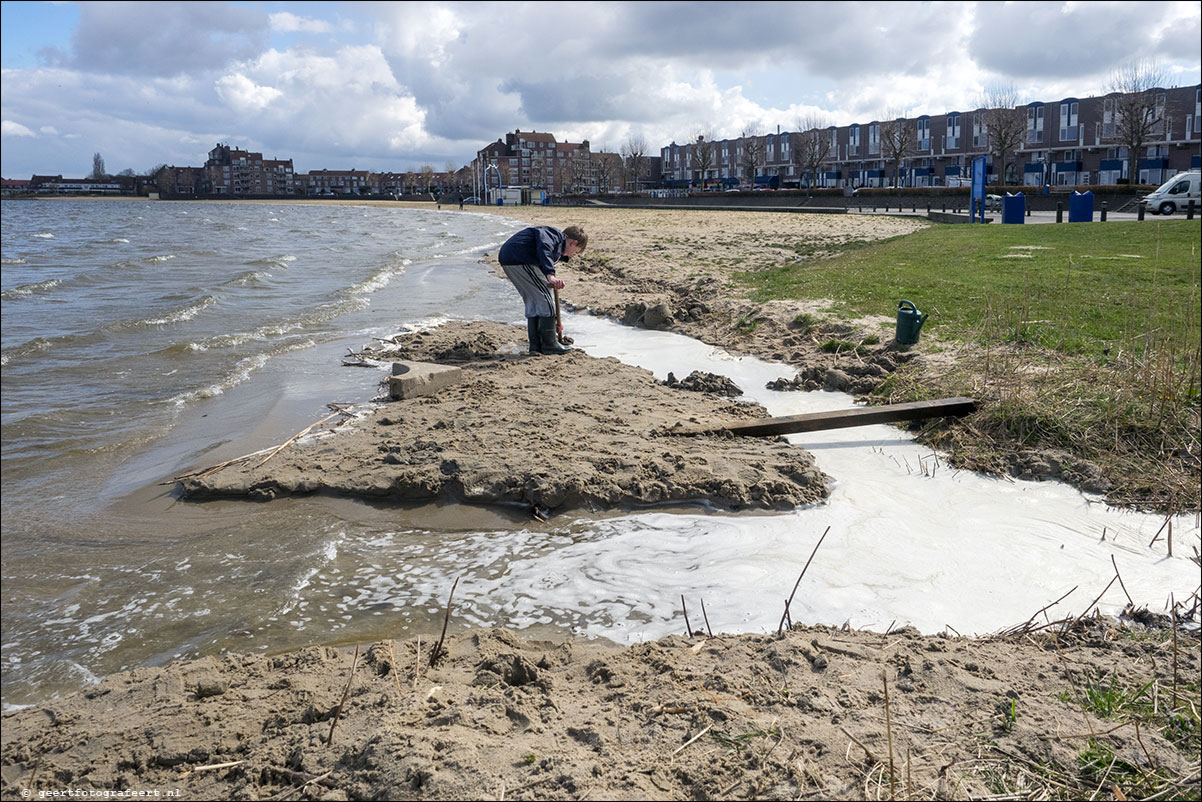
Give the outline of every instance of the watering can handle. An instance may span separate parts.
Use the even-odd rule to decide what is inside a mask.
[[[899,311],[905,308],[907,308],[917,314],[918,311],[915,305],[911,302],[907,300],[901,300],[898,307]]]

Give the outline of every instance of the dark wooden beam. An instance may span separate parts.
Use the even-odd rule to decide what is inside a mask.
[[[689,436],[727,431],[740,436],[772,436],[930,418],[967,415],[976,409],[977,402],[970,398],[958,397],[883,406],[867,407],[717,424],[683,427],[671,430],[671,433]]]

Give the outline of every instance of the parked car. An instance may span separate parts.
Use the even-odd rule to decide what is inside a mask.
[[[1170,179],[1144,198],[1148,210],[1154,214],[1172,215],[1178,208],[1188,208],[1189,202],[1194,201],[1196,207],[1202,204],[1202,172],[1195,170],[1185,173],[1181,173]]]
[[[1001,195],[991,194],[986,195],[986,209],[989,211],[1000,211],[1002,208],[1002,199]]]
[[[480,203],[480,198],[477,196],[471,196],[473,197],[464,198],[461,202],[465,204],[476,204]]]

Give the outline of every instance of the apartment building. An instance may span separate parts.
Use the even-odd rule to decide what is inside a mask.
[[[660,150],[666,185],[714,188],[776,183],[784,187],[891,187],[897,179],[904,187],[953,186],[968,180],[975,157],[987,157],[989,181],[1031,186],[1133,183],[1158,184],[1177,173],[1202,166],[1202,86],[1155,90],[1146,113],[1150,123],[1145,141],[1134,155],[1122,141],[1122,114],[1129,96],[1114,93],[1094,98],[1066,98],[1051,102],[1034,102],[1009,110],[981,109],[829,127],[823,131],[778,132],[731,140],[672,143]],[[1006,130],[997,123],[999,112],[1008,115],[1009,134],[1000,138],[1014,138],[1003,159],[995,132]],[[821,159],[816,170],[805,153],[814,148]]]
[[[488,191],[504,187],[527,187],[557,193],[572,191],[596,191],[596,178],[588,139],[579,143],[558,142],[553,134],[533,131],[525,132],[517,129],[478,151],[472,166],[477,179],[478,195],[484,197]]]
[[[220,195],[296,195],[298,185],[291,160],[264,159],[262,153],[250,152],[219,143],[208,155],[204,168],[204,188],[198,191]]]
[[[489,192],[502,187],[519,187],[545,191],[552,194],[575,193],[593,194],[656,186],[660,183],[660,157],[644,156],[631,160],[614,153],[592,151],[588,140],[578,143],[558,142],[553,134],[518,129],[479,150],[471,165],[477,195],[487,198]],[[637,176],[632,174],[632,161],[637,162]]]

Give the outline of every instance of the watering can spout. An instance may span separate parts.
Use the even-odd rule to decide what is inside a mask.
[[[920,312],[912,302],[907,300],[901,300],[898,306],[896,333],[895,337],[898,344],[903,345],[912,345],[918,342],[920,330],[929,314]]]

